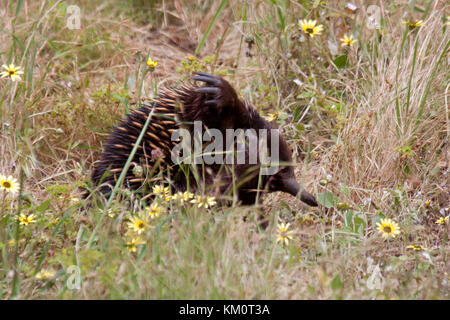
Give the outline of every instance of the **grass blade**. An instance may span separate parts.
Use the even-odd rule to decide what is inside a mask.
[[[220,4],[218,9],[217,9],[216,13],[211,21],[200,42],[196,48],[195,51],[195,55],[199,55],[198,54],[202,48],[206,39],[210,33],[212,29],[220,14],[227,4],[228,2],[228,0],[222,0]]]
[[[450,41],[448,41],[437,62],[433,70],[429,80],[425,89],[425,92],[423,97],[419,106],[419,111],[416,118],[415,129],[414,127],[413,133],[415,133],[418,127],[420,120],[421,120],[424,108],[431,86],[436,74],[436,71],[441,63],[448,50],[450,45]]]
[[[417,51],[418,43],[418,38],[416,38],[416,40],[414,48],[413,58],[411,71],[408,83],[407,99],[406,106],[406,112],[404,113],[408,114],[410,105],[410,101],[411,87],[412,80],[415,68]]]

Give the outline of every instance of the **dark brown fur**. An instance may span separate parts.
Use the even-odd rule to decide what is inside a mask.
[[[131,189],[140,189],[145,182],[155,183],[144,179],[146,177],[136,177],[132,171],[135,164],[143,166],[149,171],[156,168],[168,174],[173,182],[172,186],[175,191],[186,191],[188,183],[191,190],[195,190],[199,185],[190,177],[188,182],[185,173],[180,171],[180,167],[171,163],[171,150],[177,145],[170,138],[173,131],[181,127],[191,130],[193,121],[201,121],[205,128],[218,129],[225,135],[225,129],[272,129],[271,124],[262,118],[253,107],[241,100],[228,82],[222,78],[203,73],[196,73],[194,80],[205,82],[206,86],[201,88],[189,86],[167,89],[161,92],[151,105],[144,105],[130,114],[116,126],[106,141],[104,149],[100,159],[95,165],[92,176],[95,185],[99,185],[102,193],[109,193],[114,186],[149,114],[154,109],[152,119],[142,142],[133,160],[133,164],[127,173],[124,184]],[[300,199],[310,205],[318,206],[313,196],[301,189],[300,185],[295,181],[293,166],[283,166],[274,176],[261,176],[260,187],[261,195],[265,192],[281,191],[296,195],[300,192]],[[259,179],[257,165],[234,165],[238,198],[242,204],[255,204]],[[198,165],[198,169],[206,185],[213,185],[220,194],[231,193],[232,183],[231,165],[224,169],[222,165],[209,165],[205,171],[204,166]],[[285,140],[280,136],[279,140],[280,162],[285,163],[292,163],[291,153]]]

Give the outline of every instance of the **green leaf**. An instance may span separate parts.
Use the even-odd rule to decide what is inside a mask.
[[[16,7],[15,15],[16,19],[23,5],[24,0],[23,2],[23,0],[19,0]]]
[[[300,118],[301,113],[300,110],[300,106],[297,106],[295,110],[294,109],[293,118],[293,122],[298,122]]]
[[[16,43],[20,48],[22,52],[22,55],[25,51],[25,47],[23,43],[13,34],[12,36],[13,38],[14,43]]]
[[[378,227],[376,225],[377,222],[380,222],[380,220],[385,218],[385,215],[380,212],[377,212],[375,216],[373,217],[371,223],[372,221],[372,227],[374,228]]]
[[[44,213],[48,208],[50,204],[50,199],[47,200],[43,202],[35,209],[37,213]]]
[[[331,282],[331,287],[334,291],[338,290],[343,286],[343,282],[341,280],[339,275],[336,275]]]
[[[346,185],[342,184],[340,186],[343,193],[348,197],[350,196],[350,190]]]
[[[339,68],[344,68],[347,64],[347,55],[341,55],[334,59],[333,63]]]
[[[333,193],[326,191],[327,192],[323,192],[318,195],[318,202],[322,205],[328,208],[330,208],[334,206],[334,202],[335,204],[338,200],[338,198],[333,195]]]
[[[358,216],[355,216],[354,219],[354,231],[360,234],[363,234],[364,230],[366,226],[365,220]]]
[[[282,31],[286,30],[285,29],[285,21],[281,8],[277,3],[275,0],[271,0],[271,2],[275,5],[277,9],[277,13],[279,22],[277,23],[277,27]]]
[[[353,214],[353,210],[349,210],[346,214],[346,225],[351,226],[353,226],[353,220],[352,222]]]
[[[281,112],[279,115],[279,119],[282,120],[286,120],[288,118],[288,114],[284,112]]]
[[[310,98],[316,95],[314,94],[316,93],[309,91],[305,91],[296,96],[296,99],[305,99]]]

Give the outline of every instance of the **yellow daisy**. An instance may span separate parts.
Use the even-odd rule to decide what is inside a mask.
[[[128,223],[128,228],[133,230],[134,231],[138,234],[141,234],[145,229],[147,225],[147,223],[143,220],[137,217],[132,217]]]
[[[288,245],[290,240],[292,240],[292,231],[288,231],[288,229],[290,225],[289,223],[285,224],[286,223],[280,223],[282,224],[278,224],[277,231],[278,236],[277,237],[277,242],[280,242],[285,245]]]
[[[182,196],[182,192],[178,192],[176,193],[171,197],[173,201],[179,201]]]
[[[162,185],[157,185],[152,187],[153,194],[158,195],[156,196],[166,197],[169,193],[169,187],[165,187]]]
[[[153,204],[148,211],[148,216],[149,214],[150,218],[154,218],[158,217],[161,213],[163,209],[157,204]]]
[[[386,240],[390,237],[395,238],[396,236],[397,235],[401,233],[400,228],[397,223],[390,219],[386,218],[387,219],[381,219],[381,221],[376,223],[378,230],[382,235]]]
[[[315,20],[308,20],[304,19],[299,21],[299,25],[303,30],[306,34],[310,35],[310,37],[314,37],[314,35],[319,35],[321,34],[323,30],[323,26],[321,25],[317,25],[316,27],[317,21]]]
[[[59,221],[59,217],[56,218],[51,220],[48,224],[50,226],[55,226]]]
[[[347,203],[343,202],[339,202],[337,205],[337,208],[340,210],[346,210],[351,209],[351,205]]]
[[[11,64],[8,66],[4,64],[4,65],[1,66],[6,70],[0,73],[0,74],[2,78],[7,77],[8,77],[13,81],[20,81],[21,79],[20,74],[23,74],[23,71],[18,70],[22,67],[18,66],[14,66],[14,64]]]
[[[406,249],[410,249],[414,251],[424,251],[428,250],[428,249],[420,245],[417,245],[413,244],[415,245],[410,245],[406,247]]]
[[[271,122],[277,119],[277,115],[278,117],[277,113],[270,113],[266,116],[263,116],[263,117],[266,121]]]
[[[186,202],[193,198],[194,196],[194,194],[190,192],[186,191],[182,194],[182,202]]]
[[[402,20],[402,23],[408,26],[409,29],[412,29],[417,28],[423,25],[423,20],[418,20],[414,22],[415,21],[408,21]]]
[[[47,280],[52,278],[56,275],[56,271],[48,269],[44,269],[40,271],[39,271],[35,276],[36,279],[41,280]]]
[[[107,210],[107,215],[111,218],[115,218],[116,216],[116,211],[114,209],[110,208]]]
[[[158,64],[159,63],[155,61],[150,58],[147,60],[147,64],[152,70],[155,69]]]
[[[172,196],[172,200],[180,202],[182,204],[189,201],[190,200],[194,197],[194,194],[190,192],[186,191],[187,192],[179,192]]]
[[[27,215],[25,214],[21,214],[18,219],[19,219],[20,223],[20,225],[24,225],[26,226],[32,223],[34,223],[36,222],[35,218],[37,217],[33,214]]]
[[[449,216],[445,216],[447,217],[442,217],[436,220],[435,223],[438,224],[442,225],[446,223],[447,221],[448,223]]]
[[[71,197],[73,196],[69,197],[69,201],[72,203],[76,203],[80,201],[81,200],[77,197]]]
[[[126,246],[130,252],[136,252],[137,250],[137,246],[140,245],[144,244],[145,242],[139,238],[133,238],[128,242],[127,241]]]
[[[350,47],[353,46],[354,43],[358,41],[352,37],[354,36],[345,34],[343,38],[340,39],[341,43],[341,44],[343,47],[346,46]]]
[[[19,185],[16,179],[11,176],[6,177],[1,175],[0,176],[0,190],[4,190],[7,192],[14,194],[18,191],[19,187]]]
[[[197,197],[189,202],[196,204],[197,204],[198,208],[204,207],[206,209],[216,204],[215,197],[201,196],[197,196]]]

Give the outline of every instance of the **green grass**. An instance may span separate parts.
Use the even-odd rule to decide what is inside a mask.
[[[449,121],[448,94],[448,7],[433,1],[398,1],[385,6],[378,31],[366,27],[366,8],[360,1],[357,15],[344,12],[345,1],[326,2],[296,1],[257,1],[251,4],[238,2],[153,1],[149,6],[140,1],[81,1],[81,30],[66,29],[68,2],[3,1],[0,55],[2,65],[13,63],[24,71],[18,83],[2,77],[0,86],[0,175],[13,176],[21,187],[14,195],[0,190],[0,298],[5,299],[433,299],[449,299],[449,223],[437,225],[436,220],[449,215],[448,158]],[[220,199],[210,209],[198,208],[194,203],[158,202],[164,211],[156,219],[147,218],[146,207],[133,193],[116,187],[113,198],[103,199],[96,195],[81,201],[80,187],[93,188],[89,179],[93,162],[99,158],[102,142],[114,124],[145,98],[150,100],[161,86],[187,79],[195,69],[223,75],[264,117],[272,113],[294,153],[297,180],[317,197],[322,206],[311,209],[286,194],[269,194],[260,206],[222,206]],[[398,237],[384,241],[375,224],[385,217],[397,221],[402,231]],[[129,241],[137,237],[128,225],[130,217],[139,216],[149,223],[133,253]],[[312,38],[298,28],[298,19],[315,19],[325,27],[323,33]],[[291,240],[287,246],[278,242],[277,222],[290,223]],[[423,26],[409,30],[400,22],[405,12],[414,20],[424,19]],[[343,33],[351,33],[359,42],[347,49],[339,45]],[[73,289],[73,265],[81,270],[81,289]],[[36,216],[34,222],[24,226],[16,219],[22,214]],[[149,56],[159,63],[153,73],[147,72],[145,61]],[[261,229],[257,219],[262,212],[270,222],[267,229]],[[413,244],[424,246],[426,251],[414,251],[406,248]],[[193,62],[185,58],[196,55]]]

